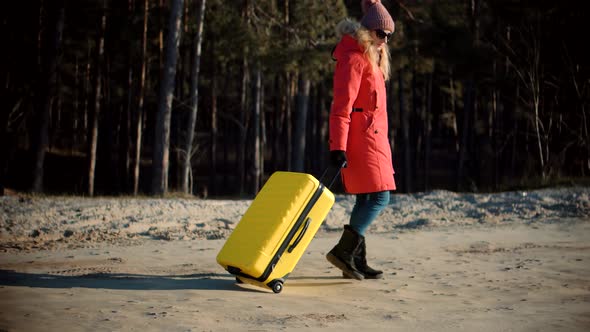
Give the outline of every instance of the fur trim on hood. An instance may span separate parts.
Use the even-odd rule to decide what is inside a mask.
[[[346,34],[348,35],[355,36],[356,32],[361,28],[361,24],[353,19],[347,18],[338,23],[336,27],[336,31],[337,35],[339,38]]]

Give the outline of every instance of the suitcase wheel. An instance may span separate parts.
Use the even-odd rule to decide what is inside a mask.
[[[282,291],[283,287],[283,282],[280,280],[273,280],[269,285],[273,292],[278,294],[279,293]]]

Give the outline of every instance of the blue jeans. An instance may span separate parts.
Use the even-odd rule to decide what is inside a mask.
[[[390,191],[383,191],[374,193],[358,194],[356,196],[356,202],[351,213],[350,223],[350,227],[358,233],[363,236],[368,227],[376,218],[381,211],[389,204],[390,198]]]

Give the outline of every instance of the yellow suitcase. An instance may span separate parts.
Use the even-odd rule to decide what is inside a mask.
[[[273,173],[261,189],[217,255],[217,262],[230,273],[236,276],[236,281],[271,289],[274,293],[281,293],[287,275],[292,271],[316,233],[334,203],[334,194],[311,174],[279,171]]]

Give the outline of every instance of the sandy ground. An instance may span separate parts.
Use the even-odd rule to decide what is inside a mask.
[[[226,238],[250,203],[246,200],[138,199],[8,196],[0,200],[0,331],[326,331],[550,331],[590,331],[590,188],[577,188],[487,195],[459,195],[447,192],[395,196],[391,206],[372,227],[367,237],[369,262],[385,271],[385,279],[357,281],[345,279],[323,257],[334,244],[353,202],[349,196],[340,196],[331,213],[279,294],[249,285],[240,285],[214,261]]]

